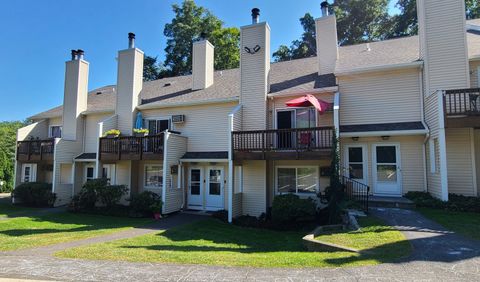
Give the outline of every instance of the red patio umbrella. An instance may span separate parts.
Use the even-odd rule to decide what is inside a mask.
[[[310,94],[307,94],[302,97],[296,98],[292,100],[287,101],[286,103],[287,107],[308,107],[313,106],[317,109],[320,114],[322,114],[329,108],[331,104],[320,99],[318,99],[314,96]]]

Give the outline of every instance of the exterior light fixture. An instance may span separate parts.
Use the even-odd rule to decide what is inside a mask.
[[[382,140],[388,140],[390,137],[391,136],[381,136]]]
[[[359,139],[359,137],[352,137],[353,142],[354,141],[358,141]]]
[[[251,48],[245,46],[244,49],[247,53],[252,54],[254,54],[258,52],[259,50],[260,52],[261,47],[259,45],[255,45],[257,46],[253,47],[253,49],[249,49]]]

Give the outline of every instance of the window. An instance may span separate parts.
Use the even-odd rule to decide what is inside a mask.
[[[144,187],[147,188],[162,188],[163,184],[163,166],[161,165],[145,165],[144,183]]]
[[[22,182],[35,182],[36,180],[36,164],[23,164],[22,167],[22,174],[21,178]]]
[[[317,192],[318,182],[318,169],[315,167],[277,167],[277,190],[279,194],[287,193],[306,194],[311,194]]]
[[[149,131],[150,136],[151,135],[155,135],[168,129],[170,129],[170,120],[168,119],[161,119],[155,120],[157,119],[152,119],[150,120],[145,120],[145,129],[146,127]]]
[[[94,166],[88,165],[87,167],[86,165],[85,172],[85,182],[87,182],[93,180],[95,177],[95,170]]]
[[[110,185],[115,185],[115,164],[104,164],[102,168],[102,178],[104,178],[108,179]]]
[[[438,156],[439,148],[438,138],[431,138],[429,141],[429,150],[430,168],[430,172],[433,173],[437,173],[437,161],[439,162]]]
[[[347,168],[349,173],[349,177],[353,179],[361,180],[365,180],[366,171],[365,170],[365,166],[364,147],[362,146],[348,146],[347,149],[346,155],[347,159]]]
[[[49,137],[54,138],[61,138],[62,134],[62,126],[50,126]]]

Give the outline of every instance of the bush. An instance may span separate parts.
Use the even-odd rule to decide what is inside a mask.
[[[138,194],[132,195],[129,201],[130,201],[130,206],[132,214],[136,215],[145,216],[151,216],[152,212],[150,207],[155,204],[159,202],[161,202],[161,200],[160,196],[155,193],[149,191],[145,191],[143,192]]]
[[[443,209],[452,211],[473,212],[480,213],[480,197],[471,197],[454,194],[449,194],[449,201],[445,202],[433,197],[432,195],[427,192],[409,192],[404,196],[411,200],[419,207],[426,207],[430,208]]]
[[[228,220],[228,211],[224,210],[221,210],[213,212],[211,216],[214,218],[218,219],[224,222],[227,222]]]
[[[38,207],[52,207],[56,199],[56,195],[52,191],[52,186],[51,184],[36,182],[31,182],[29,183],[23,183],[14,189],[13,193],[13,197],[19,200],[23,204],[27,206]]]
[[[262,220],[256,217],[248,215],[243,215],[238,217],[237,217],[233,220],[233,224],[244,227],[257,228],[265,227],[265,221]]]
[[[314,201],[310,198],[306,199],[300,199],[299,196],[292,194],[287,194],[285,195],[280,195],[275,197],[273,201],[271,214],[273,223],[279,226],[289,227],[293,226],[297,226],[301,223],[303,223],[315,220],[316,210],[316,205]]]
[[[73,197],[70,206],[71,210],[76,211],[80,211],[91,210],[95,209],[96,205],[99,204],[103,205],[106,209],[110,209],[116,205],[120,200],[123,195],[125,195],[128,190],[126,186],[122,185],[108,185],[108,179],[102,178],[94,179],[86,182],[79,193]]]

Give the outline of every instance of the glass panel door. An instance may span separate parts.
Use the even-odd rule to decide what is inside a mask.
[[[399,164],[399,147],[395,145],[374,145],[374,167],[375,193],[379,194],[394,195],[400,195],[401,193],[400,189]]]
[[[223,173],[223,168],[209,168],[207,171],[207,184],[206,207],[207,210],[219,210],[224,208],[223,197],[224,178]]]
[[[192,168],[190,169],[189,180],[188,207],[191,209],[203,209],[203,182],[204,182],[202,170],[201,168]]]

